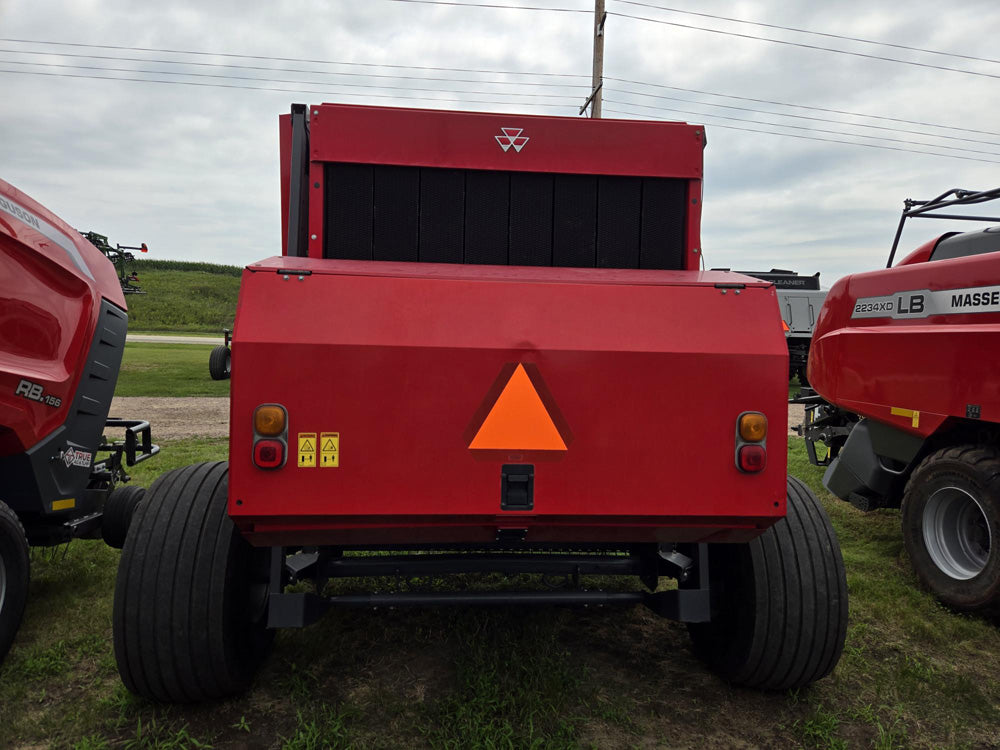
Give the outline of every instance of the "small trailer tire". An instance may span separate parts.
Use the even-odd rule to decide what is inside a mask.
[[[101,531],[103,539],[108,546],[119,549],[123,547],[136,510],[145,495],[145,488],[134,485],[126,485],[113,489],[104,505]]]
[[[23,528],[14,512],[4,503],[0,501],[0,664],[9,650],[21,623],[27,599],[30,571],[29,549]]]
[[[907,483],[901,509],[903,540],[913,568],[922,584],[944,604],[956,610],[990,615],[1000,613],[1000,448],[986,445],[964,445],[939,450],[925,457],[912,474]]]
[[[231,352],[230,348],[224,345],[219,345],[214,348],[210,354],[209,363],[209,369],[212,380],[220,380],[229,379],[231,374]]]
[[[745,544],[710,544],[709,575],[713,601],[712,622],[688,625],[696,653],[723,677],[735,684],[770,690],[783,690],[805,686],[829,674],[838,662],[846,637],[848,600],[845,570],[836,535],[826,514],[815,495],[797,478],[787,477],[787,515],[757,539]]]
[[[125,544],[117,575],[113,617],[114,650],[121,678],[130,691],[155,701],[177,703],[219,698],[241,692],[250,684],[273,639],[273,631],[266,630],[269,549],[252,547],[239,533],[227,513],[228,465],[225,461],[192,465],[165,473],[152,484],[138,510]]]

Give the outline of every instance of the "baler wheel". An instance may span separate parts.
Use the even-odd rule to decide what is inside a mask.
[[[252,547],[239,533],[227,513],[228,463],[216,462],[198,464],[166,472],[152,484],[137,512],[123,550],[117,576],[113,616],[114,650],[121,678],[130,691],[160,702],[188,702],[230,696],[248,687],[274,636],[266,627],[269,549]]]
[[[6,655],[20,626],[28,594],[30,562],[28,545],[23,528],[14,512],[4,503],[0,501],[0,664]]]
[[[229,379],[231,374],[231,350],[226,345],[219,345],[212,349],[209,360],[209,369],[212,380],[220,380]]]
[[[709,552],[709,576],[713,594],[719,595],[720,609],[713,610],[711,622],[688,625],[696,653],[723,677],[736,684],[771,690],[784,690],[807,685],[829,674],[838,662],[846,636],[848,601],[845,570],[836,535],[818,499],[799,479],[787,477],[787,516],[755,540],[745,544],[711,544]]]
[[[145,488],[134,485],[127,485],[114,489],[110,494],[103,509],[102,528],[102,536],[106,544],[120,550],[124,545],[126,537],[136,510],[145,495]]]
[[[904,543],[912,565],[921,583],[945,605],[957,610],[987,614],[1000,614],[1000,448],[984,445],[965,445],[939,450],[923,459],[907,482],[901,510]]]

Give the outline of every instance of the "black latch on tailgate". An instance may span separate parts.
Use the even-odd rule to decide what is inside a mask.
[[[533,483],[534,469],[533,465],[502,465],[501,474],[501,510],[533,510]]]

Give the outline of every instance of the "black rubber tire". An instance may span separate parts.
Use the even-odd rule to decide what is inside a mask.
[[[29,548],[24,531],[15,513],[4,503],[0,501],[0,663],[2,663],[11,646],[21,623],[27,599],[30,574]]]
[[[1000,614],[1000,449],[994,446],[963,445],[940,450],[925,457],[911,475],[905,489],[901,510],[903,539],[912,566],[922,584],[944,604],[956,610],[991,615]],[[985,565],[975,576],[964,580],[954,577],[935,562],[928,548],[925,533],[925,513],[935,493],[947,488],[956,488],[968,494],[980,508],[979,533],[985,537],[985,552],[981,547],[979,552],[985,556]]]
[[[212,349],[209,360],[209,369],[212,380],[220,380],[229,379],[231,374],[231,352],[228,346],[220,345]]]
[[[710,583],[713,590],[713,621],[688,625],[696,653],[715,671],[734,684],[770,690],[783,690],[805,686],[833,672],[843,650],[847,627],[848,599],[845,570],[836,535],[822,506],[812,492],[797,478],[787,477],[787,516],[758,538],[746,544],[711,544],[709,552]]]
[[[106,544],[114,548],[121,549],[124,545],[136,509],[144,498],[146,490],[142,486],[126,485],[114,489],[110,494],[104,506],[102,522],[102,537]]]
[[[113,616],[113,642],[119,673],[128,690],[155,701],[179,703],[219,698],[239,693],[249,686],[273,639],[273,631],[265,629],[269,549],[252,547],[239,533],[227,513],[228,464],[224,462],[198,464],[166,472],[153,483],[137,513],[123,550],[117,576]]]

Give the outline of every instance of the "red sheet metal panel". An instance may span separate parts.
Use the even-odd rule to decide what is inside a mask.
[[[703,126],[673,123],[374,107],[334,104],[310,106],[311,156],[314,161],[561,173],[672,177],[701,180],[703,176]]]
[[[101,296],[125,309],[124,299],[113,265],[74,229],[14,186],[0,180],[0,428],[0,456],[28,449],[65,422],[89,344],[93,337]],[[26,380],[31,384],[30,397],[24,393]]]
[[[514,172],[667,178],[687,181],[682,267],[693,270],[700,268],[701,183],[703,176],[704,127],[690,124],[408,109],[331,104],[309,106],[310,156],[309,177],[308,256],[322,258],[326,233],[337,229],[324,226],[325,164],[342,163]],[[282,183],[283,211],[287,212],[288,177],[286,167],[290,145],[282,140]],[[282,116],[282,137],[288,140],[289,116]]]
[[[230,514],[255,543],[491,542],[500,528],[527,528],[527,541],[629,541],[750,538],[785,513],[787,357],[773,286],[729,273],[466,266],[276,258],[253,265],[244,275],[234,337],[231,424]],[[252,412],[261,403],[283,404],[289,415],[288,461],[282,469],[266,471],[252,465]],[[747,409],[769,416],[768,466],[762,474],[741,474],[734,459],[736,420]],[[501,466],[512,463],[534,464],[534,508],[529,511],[500,511]],[[299,461],[299,436],[322,443],[324,433],[337,436],[335,468],[309,441],[319,460]],[[474,445],[495,406],[509,422],[524,418],[524,443],[510,442],[510,423]],[[716,286],[744,282],[742,290]],[[519,392],[503,401],[508,385]]]
[[[980,420],[1000,423],[1000,377],[996,374],[1000,349],[1000,252],[931,262],[918,262],[846,277],[834,285],[819,316],[813,338],[809,375],[812,386],[826,399],[851,410],[923,436],[931,435],[948,417],[966,418],[968,405],[977,406]]]

